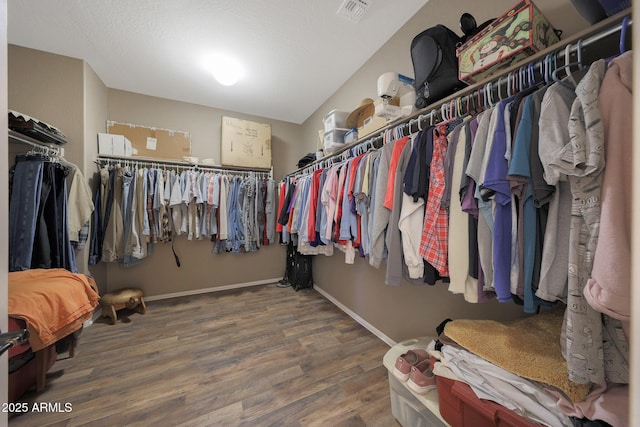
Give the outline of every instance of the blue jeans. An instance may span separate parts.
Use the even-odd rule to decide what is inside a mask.
[[[35,158],[33,159],[21,159],[15,166],[13,173],[13,182],[11,192],[9,211],[9,271],[27,270],[31,268],[32,254],[37,222],[37,211],[40,204],[44,160]]]
[[[45,162],[43,166],[43,173],[41,197],[32,258],[31,268],[63,268],[75,273],[77,269],[75,257],[75,252],[69,239],[67,209],[67,198],[66,177],[69,171],[66,167],[56,163]]]

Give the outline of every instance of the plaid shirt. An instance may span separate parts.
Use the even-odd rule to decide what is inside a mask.
[[[445,188],[444,163],[447,149],[446,126],[441,124],[434,131],[434,137],[433,154],[430,166],[429,188],[425,212],[425,216],[420,247],[420,255],[439,272],[442,277],[449,277],[447,257],[448,253],[448,212],[441,204]]]

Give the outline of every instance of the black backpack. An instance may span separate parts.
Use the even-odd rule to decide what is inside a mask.
[[[475,20],[470,14],[466,13],[460,17],[460,25],[465,35],[461,37],[447,27],[440,24],[425,30],[412,39],[410,52],[414,70],[414,82],[416,93],[416,108],[421,109],[432,103],[444,98],[467,86],[458,79],[458,60],[456,54],[456,48],[491,23],[494,20],[489,20],[477,27]]]
[[[301,289],[309,288],[313,288],[312,267],[312,255],[304,255],[298,252],[296,246],[290,241],[287,247],[286,271],[284,276],[280,283],[284,285],[288,285],[297,291]]]

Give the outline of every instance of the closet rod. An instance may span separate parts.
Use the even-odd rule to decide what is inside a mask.
[[[10,142],[16,142],[32,146],[33,147],[41,149],[47,154],[49,154],[57,156],[61,154],[61,147],[54,146],[48,143],[42,142],[21,134],[18,132],[9,129],[8,136]]]
[[[628,9],[601,21],[565,40],[559,42],[493,75],[487,80],[473,84],[406,117],[401,118],[391,122],[377,131],[366,139],[357,141],[344,146],[329,155],[315,161],[284,176],[293,176],[316,166],[322,162],[331,161],[341,156],[344,152],[364,144],[372,144],[375,139],[382,138],[385,132],[396,127],[413,123],[422,119],[427,119],[432,116],[439,116],[442,106],[462,99],[480,89],[497,83],[515,71],[532,64],[537,64],[550,54],[555,53],[557,58],[564,60],[566,46],[571,45],[568,51],[569,54],[577,52],[578,47],[576,42],[581,41],[580,45],[582,49],[621,31],[623,25],[632,26],[631,10]]]
[[[101,164],[113,164],[122,163],[141,164],[153,166],[156,165],[163,165],[172,166],[184,169],[190,169],[195,168],[202,170],[233,174],[240,174],[245,175],[252,172],[258,174],[271,178],[273,175],[273,170],[245,168],[239,167],[230,168],[222,166],[213,166],[173,160],[142,157],[127,157],[104,155],[96,157],[96,163]]]

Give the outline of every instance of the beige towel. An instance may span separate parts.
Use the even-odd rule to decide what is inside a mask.
[[[591,384],[579,384],[569,381],[566,362],[561,353],[560,338],[564,310],[554,309],[507,324],[489,320],[456,320],[446,323],[445,335],[467,350],[504,369],[514,373],[524,378],[552,386],[565,393],[571,401],[576,402],[584,400],[590,390]]]

